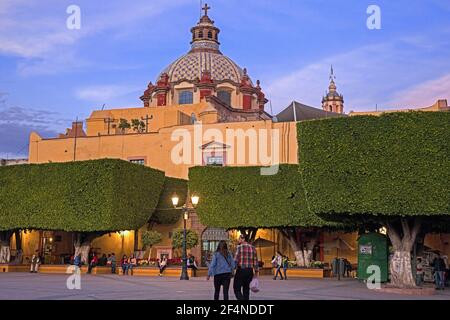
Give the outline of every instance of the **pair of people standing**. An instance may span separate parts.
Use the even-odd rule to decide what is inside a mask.
[[[220,241],[209,268],[207,280],[209,280],[211,276],[214,276],[214,289],[215,287],[214,299],[219,300],[220,288],[223,287],[223,292],[224,300],[228,300],[229,298],[228,292],[234,269],[236,269],[233,286],[234,292],[237,300],[249,300],[250,290],[250,284],[254,277],[257,278],[259,271],[259,265],[257,257],[256,248],[245,240],[245,238],[242,234],[239,239],[239,243],[234,260],[228,249],[226,241]]]
[[[123,273],[123,275],[128,275],[130,270],[131,275],[133,275],[133,270],[137,265],[137,260],[134,255],[131,255],[129,258],[125,255],[124,254],[121,260],[121,264]]]
[[[36,250],[35,254],[32,256],[31,261],[30,273],[38,273],[39,267],[42,261],[38,250]]]
[[[446,268],[446,264],[444,260],[438,252],[438,256],[433,260],[432,264],[434,275],[435,280],[436,290],[444,290],[445,288],[445,280]]]
[[[277,252],[272,261],[273,262],[271,262],[276,269],[275,275],[273,279],[276,280],[279,273],[281,281],[282,279],[287,280],[287,275],[288,259],[287,257],[283,255],[278,251]],[[282,275],[281,269],[283,269],[283,273]],[[283,279],[283,275],[284,273],[284,277]]]

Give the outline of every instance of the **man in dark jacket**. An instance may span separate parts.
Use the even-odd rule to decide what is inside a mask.
[[[433,268],[436,287],[436,290],[444,290],[445,284],[445,276],[446,266],[444,261],[438,252],[438,256],[434,259],[432,264]]]

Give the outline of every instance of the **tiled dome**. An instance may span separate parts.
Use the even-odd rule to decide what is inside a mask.
[[[196,78],[200,79],[203,71],[209,71],[211,74],[211,78],[215,81],[221,81],[228,80],[236,83],[240,83],[244,72],[240,67],[229,58],[219,53],[207,51],[197,51],[195,52],[191,52],[178,59],[167,67],[163,72],[168,74],[169,78],[169,82],[173,83],[182,80],[194,81]]]

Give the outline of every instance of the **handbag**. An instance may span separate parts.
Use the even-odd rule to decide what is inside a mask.
[[[253,278],[253,279],[250,284],[250,290],[254,293],[256,293],[260,291],[259,284],[259,280],[257,278]]]

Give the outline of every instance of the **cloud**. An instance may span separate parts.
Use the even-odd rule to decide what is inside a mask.
[[[448,96],[448,75],[442,76],[442,72],[450,73],[450,61],[444,53],[448,42],[436,41],[433,47],[429,45],[431,40],[423,36],[416,36],[363,46],[346,52],[334,55],[302,67],[283,76],[269,80],[266,89],[268,99],[272,100],[275,113],[280,111],[289,104],[293,99],[316,107],[321,107],[321,99],[328,87],[330,65],[334,66],[338,91],[344,95],[345,105],[345,111],[361,111],[375,109],[375,104],[384,109],[415,107],[432,104],[438,99]],[[428,80],[439,77],[443,77],[438,80]],[[437,38],[443,34],[436,33]],[[430,56],[434,57],[431,61]]]
[[[148,18],[154,18],[172,7],[188,2],[188,0],[176,0],[172,1],[154,0],[150,1],[144,0],[134,0],[132,4],[123,2],[109,3],[98,10],[99,4],[86,1],[78,1],[81,11],[81,30],[69,30],[66,26],[66,19],[70,16],[65,12],[69,2],[56,4],[50,0],[40,0],[39,3],[22,0],[2,0],[0,7],[0,54],[19,57],[18,71],[21,76],[66,72],[83,67],[90,66],[89,62],[81,60],[77,54],[81,40],[94,36],[107,31],[110,36],[124,33],[128,34],[137,27],[142,28],[143,23],[148,22]]]
[[[32,131],[37,131],[42,137],[56,137],[58,132],[63,132],[70,120],[62,117],[59,113],[41,109],[33,109],[16,106],[9,106],[4,102],[0,104],[0,158],[26,157],[28,153],[28,147],[29,136]]]
[[[125,96],[126,94],[141,92],[142,90],[142,86],[120,85],[97,85],[76,89],[75,95],[78,99],[94,102],[103,102]]]
[[[417,85],[411,87],[399,92],[395,93],[391,101],[388,103],[392,105],[396,105],[409,106],[414,108],[421,107],[426,107],[430,106],[435,103],[439,99],[450,99],[450,73],[437,79],[426,81]]]

